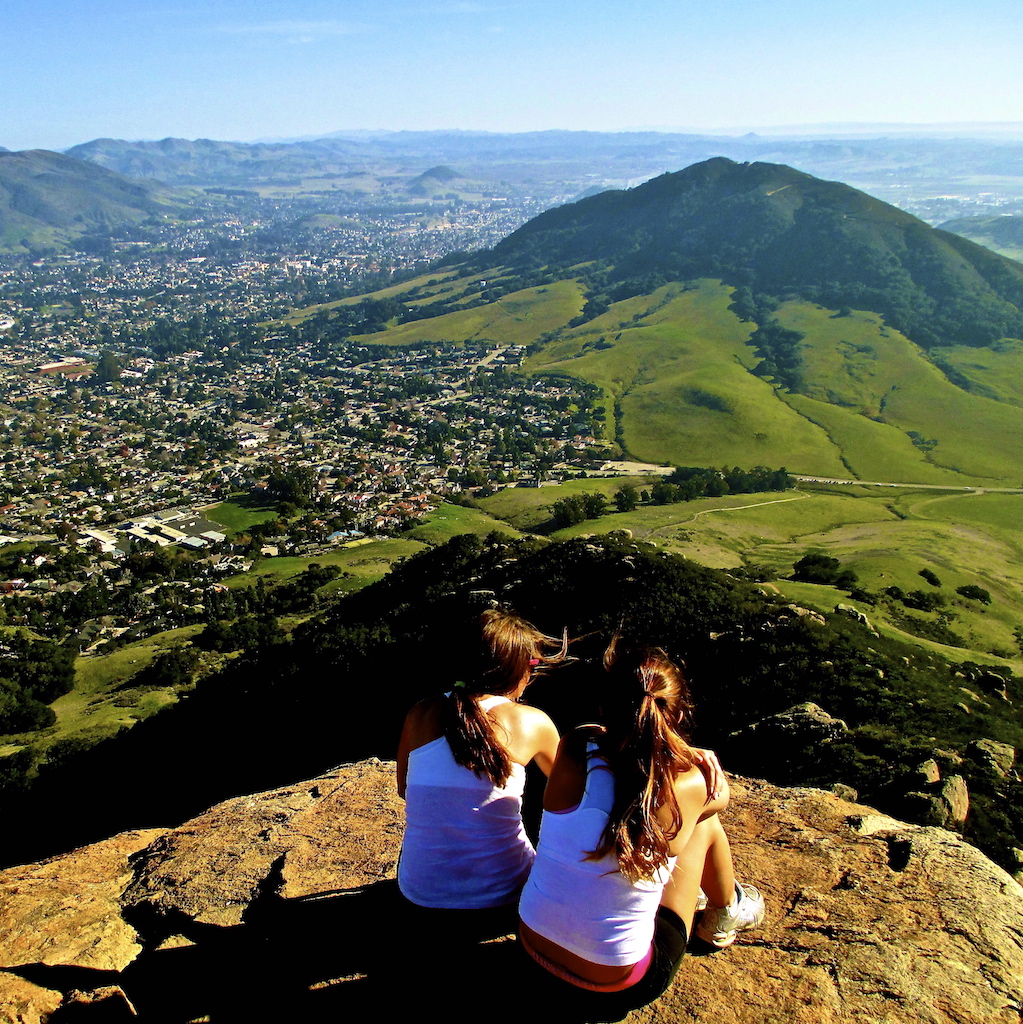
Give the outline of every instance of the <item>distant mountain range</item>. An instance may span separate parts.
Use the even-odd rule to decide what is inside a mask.
[[[146,182],[132,181],[115,172],[65,155],[41,150],[17,152],[0,151],[0,251],[26,251],[37,248],[58,247],[87,233],[106,233],[149,216],[181,209],[182,205],[162,189]]]
[[[718,155],[739,161],[765,161],[795,165],[817,176],[846,181],[876,193],[898,183],[902,194],[912,195],[918,188],[935,195],[989,179],[1001,186],[1021,177],[1023,142],[1005,138],[924,137],[912,136],[833,138],[746,134],[741,136],[642,131],[618,132],[551,131],[511,133],[439,131],[339,132],[314,139],[252,143],[173,139],[137,142],[103,138],[70,148],[67,154],[133,177],[156,178],[170,184],[243,185],[313,175],[384,171],[412,176],[434,165],[449,165],[468,177],[494,180],[526,193],[575,195],[594,184],[626,186]]]

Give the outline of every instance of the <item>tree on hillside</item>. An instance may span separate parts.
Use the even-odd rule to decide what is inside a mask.
[[[851,570],[843,569],[838,559],[826,555],[821,552],[810,552],[793,564],[793,579],[804,582],[835,586],[844,590],[856,585],[858,577]]]
[[[633,510],[639,505],[639,493],[634,486],[626,484],[621,486],[616,492],[614,496],[614,502],[619,512],[628,512]]]

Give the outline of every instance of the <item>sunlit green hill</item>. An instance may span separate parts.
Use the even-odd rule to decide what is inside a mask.
[[[764,163],[741,164],[719,157],[661,176],[628,191],[610,191],[542,213],[475,261],[481,267],[491,263],[517,267],[597,261],[604,274],[590,273],[594,291],[611,298],[648,292],[663,282],[708,276],[778,298],[791,294],[836,309],[846,306],[876,311],[918,344],[987,344],[1007,335],[1023,336],[1023,267],[957,235],[934,229],[911,215],[841,183],[822,180],[783,165]]]
[[[296,316],[346,317],[347,334],[367,343],[397,346],[470,342],[528,346],[525,372],[564,374],[597,384],[604,390],[606,439],[637,459],[707,466],[764,464],[808,475],[951,485],[1020,486],[1023,433],[1023,341],[1023,267],[840,183],[826,182],[778,164],[740,164],[719,157],[626,191],[607,192],[545,212],[490,250],[371,296],[360,321],[357,298]]]

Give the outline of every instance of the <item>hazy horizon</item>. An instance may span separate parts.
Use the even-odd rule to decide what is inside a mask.
[[[206,137],[214,141],[247,144],[284,144],[328,138],[357,138],[361,136],[379,136],[420,131],[484,135],[493,134],[526,134],[553,131],[567,132],[590,131],[611,134],[650,133],[700,135],[710,137],[738,137],[749,134],[797,140],[801,138],[862,139],[891,136],[943,138],[1023,140],[1023,122],[978,122],[917,124],[865,122],[848,122],[796,125],[752,125],[716,127],[681,126],[631,126],[618,129],[578,129],[569,127],[525,129],[515,132],[501,132],[484,129],[463,129],[451,128],[417,129],[403,127],[342,129],[299,135],[262,136],[254,138],[212,138],[208,136],[179,136],[157,135],[135,138],[100,136],[79,139],[51,150],[61,152],[99,138],[116,138],[128,142],[156,142],[168,138],[182,138],[192,142]],[[47,149],[52,147],[29,146],[22,149]]]

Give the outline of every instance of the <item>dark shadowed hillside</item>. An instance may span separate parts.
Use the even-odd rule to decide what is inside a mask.
[[[958,777],[973,799],[966,834],[1004,863],[1022,832],[1018,779],[996,775],[970,746],[976,739],[1022,747],[1019,681],[1009,677],[974,681],[969,669],[957,677],[943,660],[875,634],[845,616],[812,616],[723,573],[618,537],[555,543],[509,540],[494,533],[485,540],[467,535],[408,559],[378,583],[342,600],[328,616],[301,627],[288,642],[274,632],[219,676],[205,679],[187,701],[86,753],[46,767],[23,803],[9,795],[2,808],[10,837],[3,858],[8,862],[35,857],[121,829],[182,818],[218,799],[263,786],[277,785],[360,756],[392,757],[404,712],[416,699],[449,688],[465,671],[478,612],[495,600],[508,603],[549,631],[591,636],[574,647],[581,661],[534,685],[530,700],[548,709],[562,730],[592,718],[589,683],[607,638],[622,621],[633,636],[662,645],[687,663],[697,708],[695,740],[720,750],[726,765],[783,783],[843,783],[883,808],[932,822],[945,797],[921,778],[916,766],[931,758],[937,771]],[[1006,703],[968,715],[959,710],[960,684],[1002,687]],[[790,711],[805,701],[818,705],[820,712]]]

